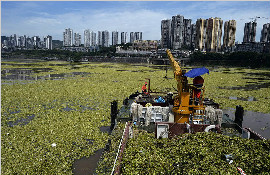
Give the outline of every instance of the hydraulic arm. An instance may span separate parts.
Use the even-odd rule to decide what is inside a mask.
[[[182,75],[186,72],[182,70],[179,65],[174,59],[170,50],[166,50],[168,56],[172,67],[174,72],[174,78],[175,78],[177,82],[177,86],[178,94],[175,98],[174,96],[174,105],[173,109],[174,115],[174,121],[178,123],[189,123],[189,117],[192,112],[192,111],[189,110],[189,103],[190,97],[189,88],[187,82],[187,78],[184,76]]]

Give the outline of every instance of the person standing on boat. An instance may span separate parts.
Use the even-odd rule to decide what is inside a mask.
[[[146,94],[145,95],[149,94],[147,92],[147,82],[145,82],[145,83],[142,87],[142,93]]]
[[[199,88],[202,88],[204,81],[204,79],[200,76],[198,76],[194,78],[193,81],[193,85],[197,88],[194,90],[195,98],[200,98],[201,94],[201,89]]]

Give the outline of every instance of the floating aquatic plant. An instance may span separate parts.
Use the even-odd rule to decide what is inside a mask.
[[[84,157],[89,157],[96,151],[104,147],[109,137],[108,133],[104,133],[99,130],[100,126],[110,126],[110,102],[117,99],[120,107],[122,100],[141,88],[147,78],[151,78],[151,89],[158,91],[173,91],[176,86],[176,82],[173,78],[173,73],[168,70],[168,77],[173,79],[164,79],[165,71],[151,67],[147,67],[143,65],[118,64],[104,63],[87,63],[76,66],[76,72],[86,72],[91,73],[86,75],[76,75],[57,80],[45,80],[23,81],[14,81],[10,84],[1,84],[1,174],[72,174],[72,165],[75,160]],[[242,70],[230,69],[230,72],[234,72],[231,77],[224,73],[222,73],[222,68],[211,72],[209,75],[205,75],[206,96],[214,99],[216,102],[221,103],[221,108],[230,107],[235,107],[235,105],[243,105],[244,109],[269,113],[269,88],[265,88],[249,91],[222,89],[218,87],[230,87],[246,85],[248,81],[256,83],[255,79],[244,79],[248,73],[254,72],[258,74],[262,72],[269,72],[269,70],[256,70],[246,69]],[[40,68],[52,68],[54,74],[66,73],[70,73],[74,72],[73,65],[66,62],[44,62],[32,63],[27,68],[31,67]],[[258,101],[251,101],[229,100],[229,96],[244,97],[254,96]],[[26,124],[19,124],[11,127],[7,123],[12,122],[21,121],[32,115],[36,116]],[[2,70],[10,68],[22,67],[26,65],[19,65],[14,61],[12,65],[2,65]],[[48,75],[53,72],[37,72],[30,76],[43,75]],[[143,147],[139,150],[141,156],[145,153]],[[247,75],[256,79],[257,75]],[[91,145],[88,140],[93,140]],[[263,80],[263,82],[269,82],[269,80]],[[118,145],[116,140],[113,144]],[[108,155],[106,160],[109,160]]]
[[[237,167],[241,167],[247,174],[268,174],[270,170],[269,162],[270,164],[270,141],[252,140],[243,139],[238,137],[230,137],[214,133],[207,133],[185,134],[172,139],[155,139],[154,134],[150,134],[145,132],[140,132],[136,137],[129,140],[124,153],[122,164],[122,174],[237,174]],[[224,156],[229,154],[233,155],[233,160],[230,164]]]

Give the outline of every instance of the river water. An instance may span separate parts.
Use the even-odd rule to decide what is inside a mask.
[[[258,112],[250,111],[244,111],[243,121],[242,126],[244,128],[250,128],[262,136],[267,139],[270,139],[270,116],[269,112],[268,114]],[[231,108],[227,109],[223,109],[223,113],[229,115],[230,119],[234,120],[235,118],[235,109]]]

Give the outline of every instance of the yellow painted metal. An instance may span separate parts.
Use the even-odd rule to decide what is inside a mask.
[[[189,92],[182,92],[181,95],[181,106],[189,106],[190,94]]]
[[[180,114],[182,115],[175,114],[174,117],[174,121],[177,123],[189,123],[189,114]]]
[[[199,104],[197,105],[194,104],[194,93],[192,89],[196,87],[190,87],[190,85],[188,85],[186,77],[183,76],[183,72],[180,67],[178,63],[174,59],[170,50],[166,50],[168,56],[172,67],[174,72],[174,78],[176,79],[177,83],[178,97],[177,95],[174,99],[174,105],[173,109],[174,117],[174,121],[177,123],[189,123],[189,120],[190,114],[194,115],[196,110],[202,110],[203,115],[204,114],[205,108],[203,105],[202,100],[203,102],[204,89],[201,90],[203,90],[203,94],[201,98],[199,100]],[[190,97],[191,89],[192,91],[193,101],[191,105],[190,103]]]

